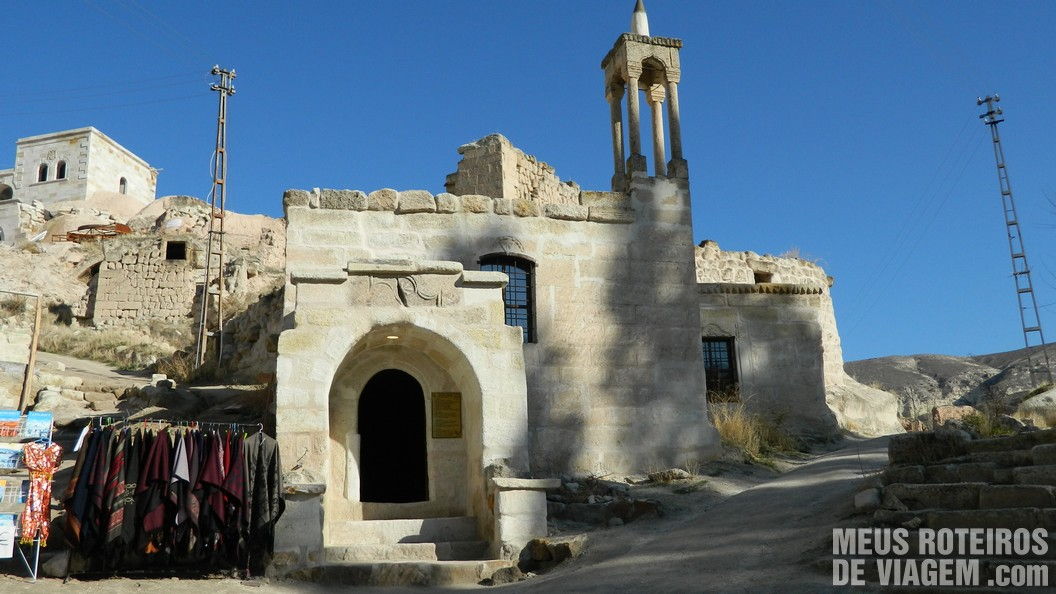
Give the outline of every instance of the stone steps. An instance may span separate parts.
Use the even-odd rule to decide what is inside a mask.
[[[918,517],[922,522],[919,527],[936,529],[947,528],[1007,528],[1011,529],[1024,528],[1030,529],[1037,528],[1056,529],[1056,508],[1017,507],[1009,508],[963,510],[928,509],[905,511],[877,510],[873,515],[874,524],[884,526],[900,526]]]
[[[461,561],[413,561],[328,563],[302,571],[302,578],[322,585],[335,586],[360,586],[393,587],[421,586],[432,587],[474,585],[491,576],[497,571],[514,565],[516,561],[500,560],[465,560]]]
[[[932,483],[918,484],[896,483],[887,485],[884,492],[886,496],[891,494],[911,510],[943,509],[948,510],[978,510],[1032,507],[1039,508],[1056,508],[1056,486],[1031,482],[1023,484],[1001,485],[991,485],[984,483]]]
[[[456,541],[444,542],[377,544],[363,544],[325,548],[325,559],[327,563],[362,563],[388,561],[427,561],[484,560],[488,559],[488,543],[481,541]]]
[[[479,540],[475,518],[466,516],[436,518],[352,521],[332,524],[329,529],[328,547],[351,547],[365,545],[387,545],[409,543],[431,543],[470,542]]]

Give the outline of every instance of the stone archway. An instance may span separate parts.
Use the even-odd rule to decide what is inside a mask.
[[[359,470],[360,474],[360,498],[362,502],[396,503],[428,501],[429,494],[426,434],[425,399],[421,385],[408,373],[394,369],[386,369],[375,374],[366,384],[359,399],[357,424],[360,438]]]

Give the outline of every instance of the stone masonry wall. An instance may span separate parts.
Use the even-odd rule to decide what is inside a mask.
[[[562,182],[551,166],[517,149],[503,135],[495,134],[458,148],[458,152],[463,155],[456,172],[449,175],[445,184],[447,191],[455,195],[476,194],[508,199],[527,199],[542,204],[579,204],[580,187],[574,182]]]
[[[894,396],[861,385],[845,374],[840,341],[830,291],[833,281],[819,265],[798,258],[761,255],[749,251],[725,252],[714,241],[704,241],[695,250],[696,274],[700,287],[702,335],[734,337],[742,400],[750,407],[782,419],[792,428],[804,434],[825,437],[841,429],[869,435],[899,432]],[[756,283],[756,273],[769,274],[769,282]]]
[[[178,322],[193,316],[197,282],[203,273],[204,251],[195,237],[181,236],[156,237],[135,236],[111,239],[101,243],[103,250],[103,260],[100,265],[94,308],[94,321],[97,326],[122,326],[153,319],[169,322]],[[187,260],[166,260],[166,241],[185,241]]]
[[[538,343],[524,344],[532,466],[535,473],[627,471],[709,457],[714,454],[718,439],[706,414],[689,210],[689,192],[683,182],[636,177],[630,195],[605,192],[582,192],[574,204],[539,203],[533,199],[444,194],[384,189],[367,194],[353,190],[289,190],[285,196],[288,270],[303,266],[346,266],[349,261],[440,260],[460,262],[467,270],[478,269],[481,255],[505,252],[534,260]],[[295,310],[296,286],[286,283],[286,314]]]

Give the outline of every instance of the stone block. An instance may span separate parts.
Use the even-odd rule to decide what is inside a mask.
[[[1031,456],[1033,464],[1038,465],[1051,465],[1056,464],[1056,444],[1044,444],[1033,447],[1031,451]]]
[[[544,208],[545,215],[550,218],[561,220],[582,221],[587,219],[589,212],[586,206],[571,204],[546,204]]]
[[[296,189],[289,189],[284,192],[283,199],[283,204],[284,208],[288,208],[292,206],[309,206],[310,194],[308,191]]]
[[[925,514],[925,523],[927,527],[935,529],[948,528],[1035,528],[1040,524],[1041,516],[1037,508],[1019,508],[1017,509],[957,510],[953,511],[933,511]]]
[[[436,206],[436,211],[439,213],[453,213],[461,211],[461,202],[458,196],[447,193],[442,193],[435,196]]]
[[[512,199],[499,198],[494,200],[494,210],[495,214],[503,215],[507,215],[511,214],[512,210]]]
[[[983,487],[980,493],[979,508],[984,509],[999,509],[1023,507],[1052,508],[1056,505],[1056,488],[1051,486],[1033,485],[989,485]]]
[[[366,209],[368,202],[367,197],[363,192],[356,190],[346,190],[320,189],[320,208],[326,209],[343,210],[352,210],[361,211]]]
[[[912,433],[894,436],[889,442],[888,451],[891,464],[907,463],[936,462],[944,459],[963,455],[966,451],[966,447],[971,440],[969,435],[960,431],[939,430],[932,433]]]
[[[634,222],[634,209],[602,207],[589,207],[588,212],[588,220],[593,222],[619,224],[629,224]]]
[[[930,465],[925,468],[927,482],[932,483],[984,482],[990,483],[994,480],[996,465],[992,463],[966,463],[964,464],[950,464]]]
[[[1013,479],[1016,484],[1043,485],[1049,485],[1056,486],[1056,465],[1040,465],[1042,466],[1022,467],[1013,469]]]
[[[476,213],[486,213],[492,211],[492,198],[480,195],[464,195],[460,197],[462,210],[467,212]]]
[[[396,209],[399,198],[399,193],[395,190],[387,188],[383,188],[370,193],[367,198],[367,206],[368,210],[379,211],[392,211]]]
[[[423,190],[408,190],[400,192],[396,213],[400,214],[430,212],[436,212],[436,204],[435,200],[430,192]]]
[[[539,216],[540,213],[539,204],[532,200],[525,198],[515,198],[512,202],[512,213],[520,217]]]
[[[979,505],[979,492],[986,485],[982,483],[935,484],[901,484],[897,483],[889,485],[885,489],[885,494],[890,493],[910,509],[976,509]]]

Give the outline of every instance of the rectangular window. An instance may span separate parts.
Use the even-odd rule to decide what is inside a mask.
[[[170,241],[166,243],[166,253],[165,260],[186,260],[186,243],[181,241]]]
[[[522,328],[524,342],[536,342],[534,302],[534,264],[528,260],[511,256],[501,255],[493,255],[480,258],[481,270],[504,272],[509,278],[509,282],[503,290],[503,299],[505,307],[505,324]]]
[[[738,389],[738,382],[734,344],[734,338],[716,338],[706,337],[702,339],[706,380],[707,400],[713,402],[735,402],[740,400]]]

